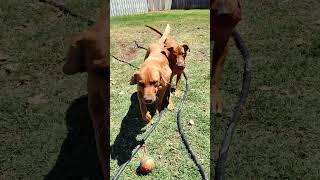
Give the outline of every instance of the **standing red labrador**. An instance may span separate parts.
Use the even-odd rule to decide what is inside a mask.
[[[212,57],[213,58],[211,70],[211,79],[210,83],[212,96],[211,102],[211,109],[218,113],[222,113],[223,107],[223,101],[220,92],[220,82],[223,70],[225,60],[228,53],[228,42],[232,33],[232,32],[237,24],[241,19],[240,4],[238,0],[213,0],[211,3],[211,34],[210,39],[211,37],[211,42],[214,42]]]
[[[179,89],[181,77],[182,73],[186,66],[186,62],[185,60],[187,55],[187,51],[191,52],[190,51],[189,47],[187,44],[183,43],[181,44],[176,41],[173,39],[167,39],[165,42],[165,48],[166,48],[168,52],[167,56],[170,64],[170,67],[172,71],[172,75],[170,79],[170,82],[175,75],[177,75],[176,84],[175,95],[178,96],[180,95],[180,89]],[[158,34],[162,36],[163,34],[158,30],[150,26],[146,25],[145,26],[147,27],[158,33]]]
[[[164,42],[170,30],[169,24],[167,26],[164,35],[160,39],[158,43],[153,43],[149,48],[146,54],[146,57],[143,64],[141,66],[140,70],[132,75],[130,83],[132,85],[137,84],[137,90],[140,109],[141,115],[145,122],[149,123],[152,117],[149,111],[148,113],[147,106],[149,104],[155,104],[157,112],[161,111],[164,98],[167,91],[170,90],[170,79],[172,72],[170,68],[168,59],[166,57],[166,52],[164,48]],[[171,99],[169,95],[169,107],[170,105]]]
[[[110,37],[107,31],[109,28],[107,21],[108,11],[107,3],[102,6],[102,12],[96,23],[88,30],[75,35],[67,53],[66,62],[63,67],[63,73],[70,75],[80,72],[87,72],[88,76],[87,82],[88,98],[88,106],[94,129],[97,148],[97,152],[103,175],[105,180],[109,178],[108,175],[109,173],[107,168],[108,166],[107,145],[107,139],[109,136],[109,122],[108,118],[109,108],[109,103],[106,102],[110,91],[109,86],[109,80],[110,76],[109,71],[110,64],[109,63],[109,41]]]

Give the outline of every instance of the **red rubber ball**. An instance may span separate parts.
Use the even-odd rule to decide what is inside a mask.
[[[139,165],[140,170],[141,170],[145,172],[150,172],[154,169],[155,163],[154,165],[154,160],[151,158],[147,156],[145,156],[141,158],[140,161],[140,167]]]

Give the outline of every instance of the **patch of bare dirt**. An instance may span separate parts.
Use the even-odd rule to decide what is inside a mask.
[[[121,54],[120,55],[122,59],[123,60],[128,62],[132,60],[135,56],[137,53],[138,48],[136,47],[134,43],[119,43],[120,51]]]

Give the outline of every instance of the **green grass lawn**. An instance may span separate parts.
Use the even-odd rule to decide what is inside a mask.
[[[229,153],[226,169],[228,179],[307,179],[319,179],[320,175],[320,120],[320,72],[320,29],[319,14],[320,3],[316,1],[243,1],[243,19],[240,23],[238,28],[250,50],[253,63],[253,78],[249,96],[244,113],[237,128]],[[212,149],[217,151],[221,136],[221,125],[226,123],[230,118],[233,106],[237,98],[242,80],[242,62],[237,49],[233,46],[225,68],[222,84],[222,91],[225,102],[225,113],[224,118],[215,118],[214,140],[215,145]]]
[[[188,11],[177,11],[157,12],[139,15],[118,17],[111,17],[111,54],[122,60],[127,61],[139,67],[143,63],[143,59],[146,51],[135,47],[134,40],[145,47],[156,41],[159,37],[156,33],[144,27],[145,23],[162,31],[163,31],[168,23],[171,27],[170,37],[174,38],[180,42],[189,43],[191,51],[187,57],[187,65],[186,72],[189,77],[190,90],[182,115],[183,126],[195,152],[203,165],[208,175],[209,173],[209,151],[210,138],[209,103],[209,10],[190,10]],[[111,154],[111,176],[114,175],[119,166],[128,156],[136,142],[141,136],[145,128],[140,116],[137,99],[133,95],[136,91],[136,86],[129,86],[131,75],[137,70],[112,58],[111,59],[111,121],[110,125],[111,131],[111,144],[114,150]],[[201,179],[196,167],[190,158],[182,142],[179,134],[177,128],[176,118],[178,106],[181,98],[174,97],[175,110],[172,112],[167,111],[162,118],[158,127],[149,138],[146,143],[145,155],[151,156],[155,159],[156,167],[152,173],[146,176],[139,177],[136,173],[137,164],[139,159],[137,159],[143,155],[142,151],[137,155],[122,174],[122,179]],[[185,80],[181,81],[182,90],[184,90]],[[188,125],[189,120],[196,122],[192,126]],[[184,91],[180,93],[183,95]]]
[[[23,179],[29,180],[42,179],[51,170],[55,163],[59,154],[61,146],[67,135],[67,131],[65,123],[65,114],[68,107],[73,100],[86,93],[86,75],[65,76],[62,72],[62,67],[64,60],[67,40],[72,34],[83,30],[87,28],[86,22],[80,20],[72,17],[63,15],[60,11],[49,5],[41,3],[35,0],[13,0],[9,1],[0,1],[0,59],[0,129],[1,154],[0,179],[6,180]],[[66,0],[65,5],[77,13],[82,13],[94,19],[100,10],[99,5],[102,1],[83,1]]]
[[[262,1],[255,0],[243,2],[243,18],[238,28],[250,50],[253,62],[253,80],[245,111],[237,128],[229,153],[226,170],[228,179],[319,179],[320,175],[320,124],[319,120],[320,114],[320,60],[320,22],[319,3],[315,0],[307,1]],[[61,69],[66,48],[66,42],[71,35],[87,28],[86,23],[78,19],[64,15],[55,8],[34,0],[0,1],[0,130],[1,154],[0,179],[8,180],[15,179],[42,179],[54,166],[58,158],[63,143],[68,135],[65,121],[66,111],[72,101],[82,95],[86,94],[86,75],[64,76]],[[208,10],[190,10],[150,13],[141,15],[111,18],[111,54],[138,66],[143,62],[144,50],[135,48],[134,40],[145,46],[156,40],[159,35],[144,27],[144,23],[163,30],[166,24],[170,23],[172,30],[170,36],[190,45],[191,51],[188,55],[186,72],[189,76],[190,91],[183,112],[183,125],[195,151],[209,175],[209,14]],[[200,175],[188,155],[177,131],[176,116],[180,98],[174,97],[175,110],[164,114],[159,126],[147,141],[146,154],[155,158],[156,169],[148,176],[138,177],[135,172],[138,160],[136,157],[122,175],[122,179],[200,179]],[[137,104],[131,104],[132,95],[137,87],[128,85],[131,75],[135,70],[131,67],[111,58],[111,146],[117,138],[117,153],[128,154],[128,143],[134,144],[141,136],[143,125],[137,118]],[[212,151],[217,152],[221,137],[221,126],[226,125],[239,92],[242,75],[242,62],[237,50],[232,46],[223,77],[222,90],[225,102],[225,112],[223,117],[215,119]],[[94,18],[99,11],[99,1],[85,1],[65,0],[66,6],[78,13]],[[85,164],[82,160],[89,156],[89,151],[75,153],[74,159],[81,160],[77,164]],[[118,168],[118,161],[111,158],[111,176]],[[91,122],[74,121],[80,126],[89,127]],[[74,169],[78,173],[86,173],[86,168]],[[73,152],[87,148],[79,145]],[[190,120],[195,122],[194,126],[187,125]],[[98,168],[88,163],[94,170]],[[76,143],[82,145],[82,140]],[[124,131],[119,134],[121,127]]]

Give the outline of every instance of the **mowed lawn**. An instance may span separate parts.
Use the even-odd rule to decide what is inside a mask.
[[[64,15],[61,11],[54,7],[34,0],[11,0],[9,1],[0,1],[0,60],[0,133],[1,150],[0,180],[14,180],[18,179],[31,180],[40,180],[51,171],[58,159],[59,154],[65,152],[68,148],[61,151],[61,146],[68,135],[65,120],[66,112],[72,101],[81,96],[86,94],[86,74],[67,76],[61,73],[68,42],[72,34],[79,32],[88,28],[87,23],[76,18]],[[64,0],[65,6],[78,14],[82,14],[93,19],[99,14],[101,1],[86,1]],[[80,166],[84,164],[92,166],[92,163],[86,163],[86,159],[91,156],[88,152],[81,150],[84,146],[83,140],[69,144],[73,150],[68,151],[74,155],[65,158],[72,158],[76,160],[71,166],[75,164]],[[81,123],[81,114],[71,122],[80,128],[80,132],[86,132],[91,123],[90,119],[83,119],[86,121]],[[88,177],[86,168],[80,170],[74,167],[73,170],[76,175]],[[61,168],[69,172],[70,161]],[[86,107],[86,103],[82,100],[82,106]],[[68,127],[69,130],[79,130]],[[86,112],[86,108],[81,111]]]
[[[189,44],[191,50],[186,59],[187,63],[186,72],[189,77],[189,84],[190,88],[186,103],[183,109],[182,118],[183,126],[195,152],[203,165],[207,174],[209,174],[210,152],[209,146],[210,140],[209,132],[210,128],[209,113],[209,59],[210,55],[209,50],[209,10],[192,10],[184,11],[179,11],[153,12],[151,13],[131,16],[111,17],[111,55],[139,67],[143,62],[145,50],[136,48],[134,41],[137,41],[139,45],[146,47],[159,39],[158,34],[143,26],[146,24],[158,29],[164,31],[166,24],[170,24],[171,28],[170,37],[182,42]],[[175,108],[173,112],[166,111],[163,116],[158,127],[151,135],[147,141],[144,153],[140,152],[138,154],[127,167],[121,176],[122,179],[200,179],[201,177],[196,167],[187,152],[178,132],[176,120],[178,106],[184,91],[185,80],[181,80],[181,97],[174,97]],[[146,128],[140,117],[140,112],[138,106],[138,100],[134,94],[136,91],[136,85],[129,85],[131,75],[137,70],[126,64],[111,58],[111,120],[110,124],[111,132],[111,144],[112,148],[111,157],[111,176],[114,176],[120,165],[128,158],[131,151],[139,139]],[[143,154],[148,155],[154,158],[156,166],[153,172],[146,176],[138,176],[136,172],[139,159]],[[194,121],[194,125],[188,125],[190,120]],[[152,119],[157,120],[157,115]]]
[[[319,1],[264,1],[254,0],[252,1],[243,1],[243,18],[238,28],[250,51],[253,63],[253,78],[249,96],[244,113],[238,126],[230,148],[228,160],[226,166],[226,179],[246,179],[319,179],[320,175],[320,79],[320,24]],[[217,152],[221,137],[221,125],[226,123],[230,118],[233,107],[239,93],[242,80],[242,61],[236,48],[232,45],[231,54],[226,63],[222,84],[222,91],[225,102],[225,113],[223,118],[215,118],[213,141],[215,145],[212,149]]]

